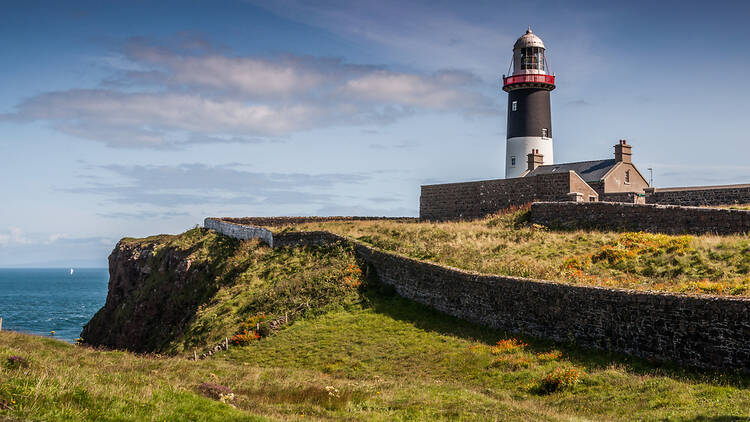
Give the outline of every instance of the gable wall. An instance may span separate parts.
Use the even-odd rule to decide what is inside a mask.
[[[632,163],[619,163],[604,177],[604,193],[631,192],[643,193],[645,188],[649,187],[647,180],[641,175]],[[625,184],[625,175],[628,170],[630,171],[630,184]]]

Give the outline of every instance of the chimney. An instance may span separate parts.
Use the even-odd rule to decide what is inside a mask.
[[[619,141],[619,144],[614,146],[615,150],[615,158],[616,162],[632,163],[632,158],[631,145],[626,144],[628,143],[624,139]]]
[[[532,149],[531,153],[527,154],[528,162],[528,171],[530,172],[539,166],[543,165],[543,155],[539,153],[539,149]]]

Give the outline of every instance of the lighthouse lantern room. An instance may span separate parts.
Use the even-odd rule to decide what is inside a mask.
[[[529,153],[538,150],[537,154],[542,155],[543,165],[553,164],[553,149],[550,104],[550,93],[555,87],[555,76],[549,73],[549,68],[545,55],[545,46],[541,39],[529,30],[514,43],[512,61],[508,76],[503,75],[503,90],[508,93],[507,137],[505,178],[521,177],[527,169],[526,158]]]

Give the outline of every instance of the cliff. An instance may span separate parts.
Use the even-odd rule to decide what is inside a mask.
[[[116,246],[109,257],[110,279],[106,303],[84,328],[81,336],[88,344],[141,352],[161,351],[182,332],[195,313],[198,306],[216,291],[217,283],[211,282],[216,276],[209,260],[190,259],[195,249],[166,244],[172,238],[156,237],[140,241],[122,239]]]
[[[307,312],[325,312],[330,305],[355,302],[360,300],[354,287],[342,282],[356,262],[352,251],[339,245],[319,247],[271,249],[257,241],[242,242],[204,229],[194,229],[179,235],[163,235],[140,239],[123,239],[116,245],[109,258],[110,281],[106,303],[84,328],[81,336],[86,344],[139,352],[180,353],[191,354],[235,334],[243,322],[262,314],[270,319],[289,315],[304,307]]]

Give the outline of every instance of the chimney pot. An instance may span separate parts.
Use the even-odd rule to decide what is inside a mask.
[[[632,147],[627,144],[626,140],[621,139],[617,145],[615,145],[615,161],[620,162],[631,163],[632,161],[631,157],[632,153]]]
[[[543,164],[543,155],[539,154],[539,149],[532,149],[530,153],[527,155],[528,159],[528,171],[532,171]]]

